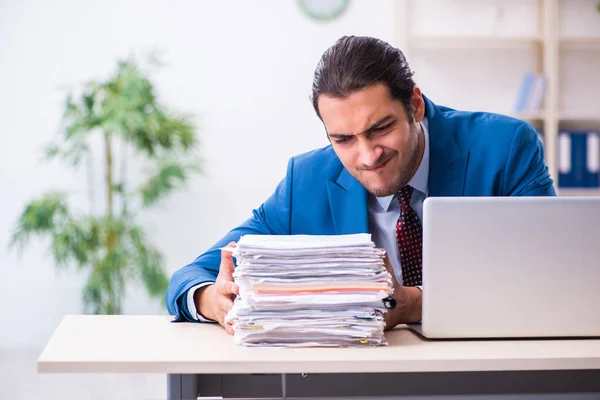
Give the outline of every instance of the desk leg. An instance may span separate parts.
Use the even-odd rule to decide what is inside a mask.
[[[198,382],[196,375],[190,374],[167,374],[167,400],[197,400],[199,391]]]

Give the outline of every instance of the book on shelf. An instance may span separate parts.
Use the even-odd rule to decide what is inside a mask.
[[[514,111],[516,115],[540,112],[543,108],[544,104],[544,99],[547,83],[547,79],[544,75],[531,72],[528,72],[524,74],[514,107]]]
[[[559,180],[558,184],[559,188],[596,188],[600,187],[600,131],[563,131],[559,132],[558,145],[559,160],[558,164]]]

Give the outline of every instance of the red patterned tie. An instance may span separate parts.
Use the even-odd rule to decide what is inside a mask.
[[[398,198],[400,203],[401,213],[396,226],[396,233],[399,249],[404,286],[418,286],[422,285],[422,229],[420,221],[417,215],[410,206],[410,202],[413,190],[413,188],[407,185],[398,192]]]

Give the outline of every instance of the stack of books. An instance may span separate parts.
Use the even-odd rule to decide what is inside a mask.
[[[384,251],[375,247],[369,234],[327,236],[295,235],[244,235],[233,250],[236,261],[234,280],[239,287],[239,294],[225,320],[233,322],[235,343],[244,346],[337,346],[342,347],[387,345],[384,334],[384,314],[386,310],[382,301],[392,294],[393,289],[391,276],[384,265]]]

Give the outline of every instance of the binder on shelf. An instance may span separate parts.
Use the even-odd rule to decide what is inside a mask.
[[[587,156],[586,163],[587,167],[588,187],[596,188],[600,187],[600,132],[596,131],[588,132],[587,143]]]
[[[559,163],[558,167],[559,173],[559,187],[566,188],[596,188],[600,187],[600,133],[596,131],[561,131],[559,135]]]

